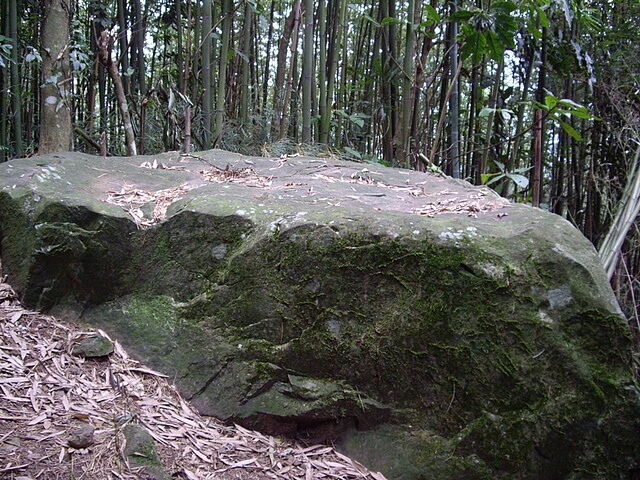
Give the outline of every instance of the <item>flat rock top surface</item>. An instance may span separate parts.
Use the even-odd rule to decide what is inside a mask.
[[[489,189],[474,187],[464,181],[456,181],[434,174],[338,160],[330,158],[291,157],[277,158],[248,157],[220,150],[214,150],[191,155],[181,155],[175,152],[152,156],[105,158],[76,153],[66,153],[10,162],[3,166],[4,176],[11,176],[14,183],[3,188],[17,188],[28,182],[36,192],[39,188],[72,198],[85,194],[103,202],[121,205],[143,228],[164,219],[168,205],[184,197],[188,208],[188,200],[211,194],[229,198],[237,197],[263,208],[261,214],[278,214],[268,207],[285,204],[292,208],[323,210],[347,209],[352,212],[363,211],[395,212],[429,217],[450,214],[497,219],[505,218],[512,206]],[[150,203],[156,204],[153,213],[135,209]],[[256,212],[245,211],[239,203],[236,213],[249,215]]]

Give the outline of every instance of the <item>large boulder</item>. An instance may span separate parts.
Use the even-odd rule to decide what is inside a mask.
[[[488,190],[435,175],[319,158],[251,158],[216,150],[189,156],[170,153],[154,157],[100,158],[70,152],[0,164],[0,230],[3,271],[27,306],[72,315],[108,331],[148,364],[171,375],[183,394],[204,413],[270,433],[295,435],[309,442],[332,440],[350,455],[396,479],[505,478],[626,478],[640,463],[640,401],[631,368],[631,343],[625,322],[592,245],[564,219],[527,206],[508,204]]]

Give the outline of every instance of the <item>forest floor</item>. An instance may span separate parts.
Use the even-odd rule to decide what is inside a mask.
[[[301,445],[290,440],[266,436],[235,425],[226,425],[212,418],[200,416],[177,392],[165,376],[146,367],[128,356],[118,342],[114,341],[115,351],[105,360],[84,359],[71,355],[72,346],[80,339],[102,331],[90,331],[85,327],[22,308],[10,286],[0,282],[0,448],[0,478],[13,480],[54,479],[125,479],[154,478],[129,465],[122,454],[124,439],[121,430],[129,421],[143,426],[153,437],[163,466],[172,478],[193,480],[218,479],[319,479],[323,478],[384,480],[384,475],[372,472],[326,445]],[[77,428],[88,423],[95,429],[93,443],[86,448],[69,447],[69,438]]]

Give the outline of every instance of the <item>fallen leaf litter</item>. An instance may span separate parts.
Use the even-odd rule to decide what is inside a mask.
[[[69,353],[79,339],[98,333],[107,336],[103,331],[84,331],[78,325],[22,308],[10,286],[0,282],[0,474],[0,478],[16,480],[53,479],[127,479],[146,478],[139,469],[128,466],[122,455],[123,443],[122,428],[129,422],[137,423],[147,429],[155,441],[159,456],[165,468],[173,477],[191,480],[224,479],[362,479],[385,480],[382,474],[368,471],[365,467],[325,445],[304,446],[285,439],[270,437],[235,425],[227,426],[214,419],[200,416],[177,392],[165,376],[132,359],[117,341],[113,341],[115,350],[106,361],[78,358]],[[71,448],[68,441],[82,426],[93,426],[93,444],[85,448]]]

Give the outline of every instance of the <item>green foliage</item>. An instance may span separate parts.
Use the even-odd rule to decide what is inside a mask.
[[[495,189],[498,193],[502,193],[505,181],[510,182],[521,190],[525,190],[529,185],[529,181],[527,177],[522,174],[525,173],[531,169],[531,167],[518,168],[511,172],[507,170],[505,164],[496,160],[493,161],[499,171],[495,173],[487,173],[481,175],[481,180],[484,185],[490,186],[496,184],[498,184]],[[502,181],[502,183],[497,183]]]
[[[11,57],[10,57],[13,46],[10,38],[3,36],[5,35],[0,35],[0,68],[6,68],[7,64],[11,62]]]
[[[450,15],[450,21],[463,23],[460,33],[460,38],[463,43],[460,53],[462,59],[470,59],[471,63],[475,65],[481,63],[485,55],[496,61],[503,60],[505,50],[515,48],[515,35],[518,29],[518,25],[513,16],[513,12],[517,10],[517,5],[510,1],[500,1],[495,3],[488,9],[459,10]]]
[[[27,48],[29,49],[28,53],[25,56],[25,62],[30,63],[35,62],[40,63],[42,62],[42,58],[39,52],[35,47],[31,46]]]
[[[583,137],[567,120],[573,117],[589,120],[600,120],[588,112],[587,108],[570,99],[559,99],[549,92],[545,98],[545,103],[534,102],[535,106],[545,111],[548,118],[558,123],[563,129],[567,133],[576,140],[582,141]]]
[[[365,120],[369,119],[371,116],[360,112],[356,112],[352,114],[347,113],[343,110],[335,110],[334,113],[339,116],[347,120],[355,125],[359,127],[364,127],[365,123]]]

